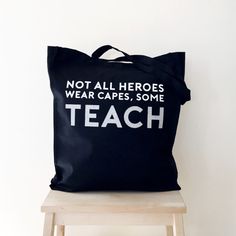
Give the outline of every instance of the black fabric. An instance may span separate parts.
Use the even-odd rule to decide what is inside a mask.
[[[48,69],[50,80],[50,84],[54,99],[54,159],[56,174],[52,180],[50,187],[55,190],[69,191],[108,190],[170,191],[180,189],[177,180],[177,168],[172,153],[181,105],[190,99],[190,91],[186,86],[184,80],[185,53],[181,52],[170,53],[153,58],[142,55],[130,55],[109,45],[105,45],[96,50],[91,57],[79,51],[67,48],[48,46]],[[99,59],[109,49],[115,49],[124,55],[111,60]]]

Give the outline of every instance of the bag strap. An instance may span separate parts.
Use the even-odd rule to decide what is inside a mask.
[[[129,58],[130,56],[126,53],[125,52],[118,49],[110,45],[105,45],[100,47],[92,53],[92,57],[94,58],[98,58],[97,59],[101,57],[104,53],[111,49],[113,49],[117,51],[122,53],[124,56]]]
[[[175,93],[179,98],[182,105],[191,99],[190,92],[190,91],[187,87],[184,80],[177,75],[176,74],[170,66],[158,60],[147,56],[141,55],[130,55],[125,52],[118,49],[110,45],[105,45],[100,47],[92,53],[92,58],[97,59],[98,59],[106,52],[111,49],[113,49],[117,51],[122,53],[124,56],[113,59],[106,59],[107,62],[118,61],[128,61],[133,63],[135,67],[145,72],[153,75],[154,76],[159,78],[163,84],[164,84]]]
[[[127,53],[114,47],[110,45],[105,45],[100,47],[92,53],[92,58],[97,59],[98,59],[105,53],[111,49],[115,50],[123,54],[124,55],[123,57],[119,57],[114,59],[102,59],[105,60],[108,62],[117,61],[127,61],[131,62],[139,69],[145,72],[150,73],[152,70],[152,66],[150,66],[150,63],[145,63],[145,61],[139,62],[139,60],[135,60],[135,58]]]

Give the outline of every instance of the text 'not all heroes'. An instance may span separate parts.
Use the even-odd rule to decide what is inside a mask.
[[[163,84],[159,84],[155,83],[151,84],[150,83],[128,82],[119,82],[117,89],[112,82],[97,82],[93,85],[91,81],[72,81],[67,81],[65,93],[67,98],[92,99],[96,99],[100,100],[104,99],[115,100],[128,100],[133,101],[133,97],[129,97],[129,92],[150,92],[148,93],[136,93],[135,101],[148,101],[164,102],[164,88]],[[76,121],[76,112],[79,110],[84,110],[85,119],[84,120],[84,127],[106,127],[109,125],[113,125],[119,128],[123,128],[120,119],[121,115],[117,111],[114,105],[111,105],[101,125],[96,119],[100,109],[100,105],[94,105],[89,104],[82,107],[81,104],[68,104],[68,103],[64,105],[66,109],[70,110],[70,125],[75,127]],[[146,122],[146,128],[152,128],[153,121],[158,121],[158,127],[159,129],[163,128],[164,112],[164,107],[159,107],[159,114],[153,114],[152,107],[148,105],[147,109]],[[139,128],[143,126],[143,121],[135,122],[130,119],[130,114],[134,112],[139,113],[144,112],[142,108],[138,106],[134,105],[127,108],[123,115],[122,115],[124,123],[131,128]],[[95,91],[98,90],[97,97],[95,97]],[[103,92],[107,90],[107,93]]]

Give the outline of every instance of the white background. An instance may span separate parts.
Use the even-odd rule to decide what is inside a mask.
[[[232,0],[172,0],[152,0],[86,1],[36,0],[6,1],[0,0],[0,89],[1,112],[0,131],[1,135],[0,162],[0,223],[1,235],[42,236],[43,216],[40,212],[40,206],[49,189],[49,182],[54,173],[53,158],[52,96],[49,87],[49,82],[46,65],[46,45],[71,47],[89,53],[104,44],[110,44],[130,53],[141,53],[153,56],[173,51],[186,51],[186,81],[192,92],[192,101],[184,105],[181,113],[174,151],[179,171],[179,181],[182,187],[182,194],[188,207],[188,212],[185,219],[186,236],[236,236],[236,130],[235,126],[236,108],[235,102],[236,76],[236,2]],[[82,227],[68,229],[72,235],[116,236],[121,235],[163,235],[163,230],[156,227]]]

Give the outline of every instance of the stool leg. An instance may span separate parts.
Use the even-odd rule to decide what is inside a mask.
[[[184,229],[183,222],[183,218],[182,214],[174,214],[173,217],[173,230],[174,236],[184,236]]]
[[[57,236],[64,236],[65,234],[65,226],[63,225],[58,225],[57,228]]]
[[[167,225],[166,228],[167,236],[173,236],[173,226],[169,225]]]
[[[54,213],[46,213],[45,215],[44,228],[43,232],[43,236],[53,236],[54,234]]]

